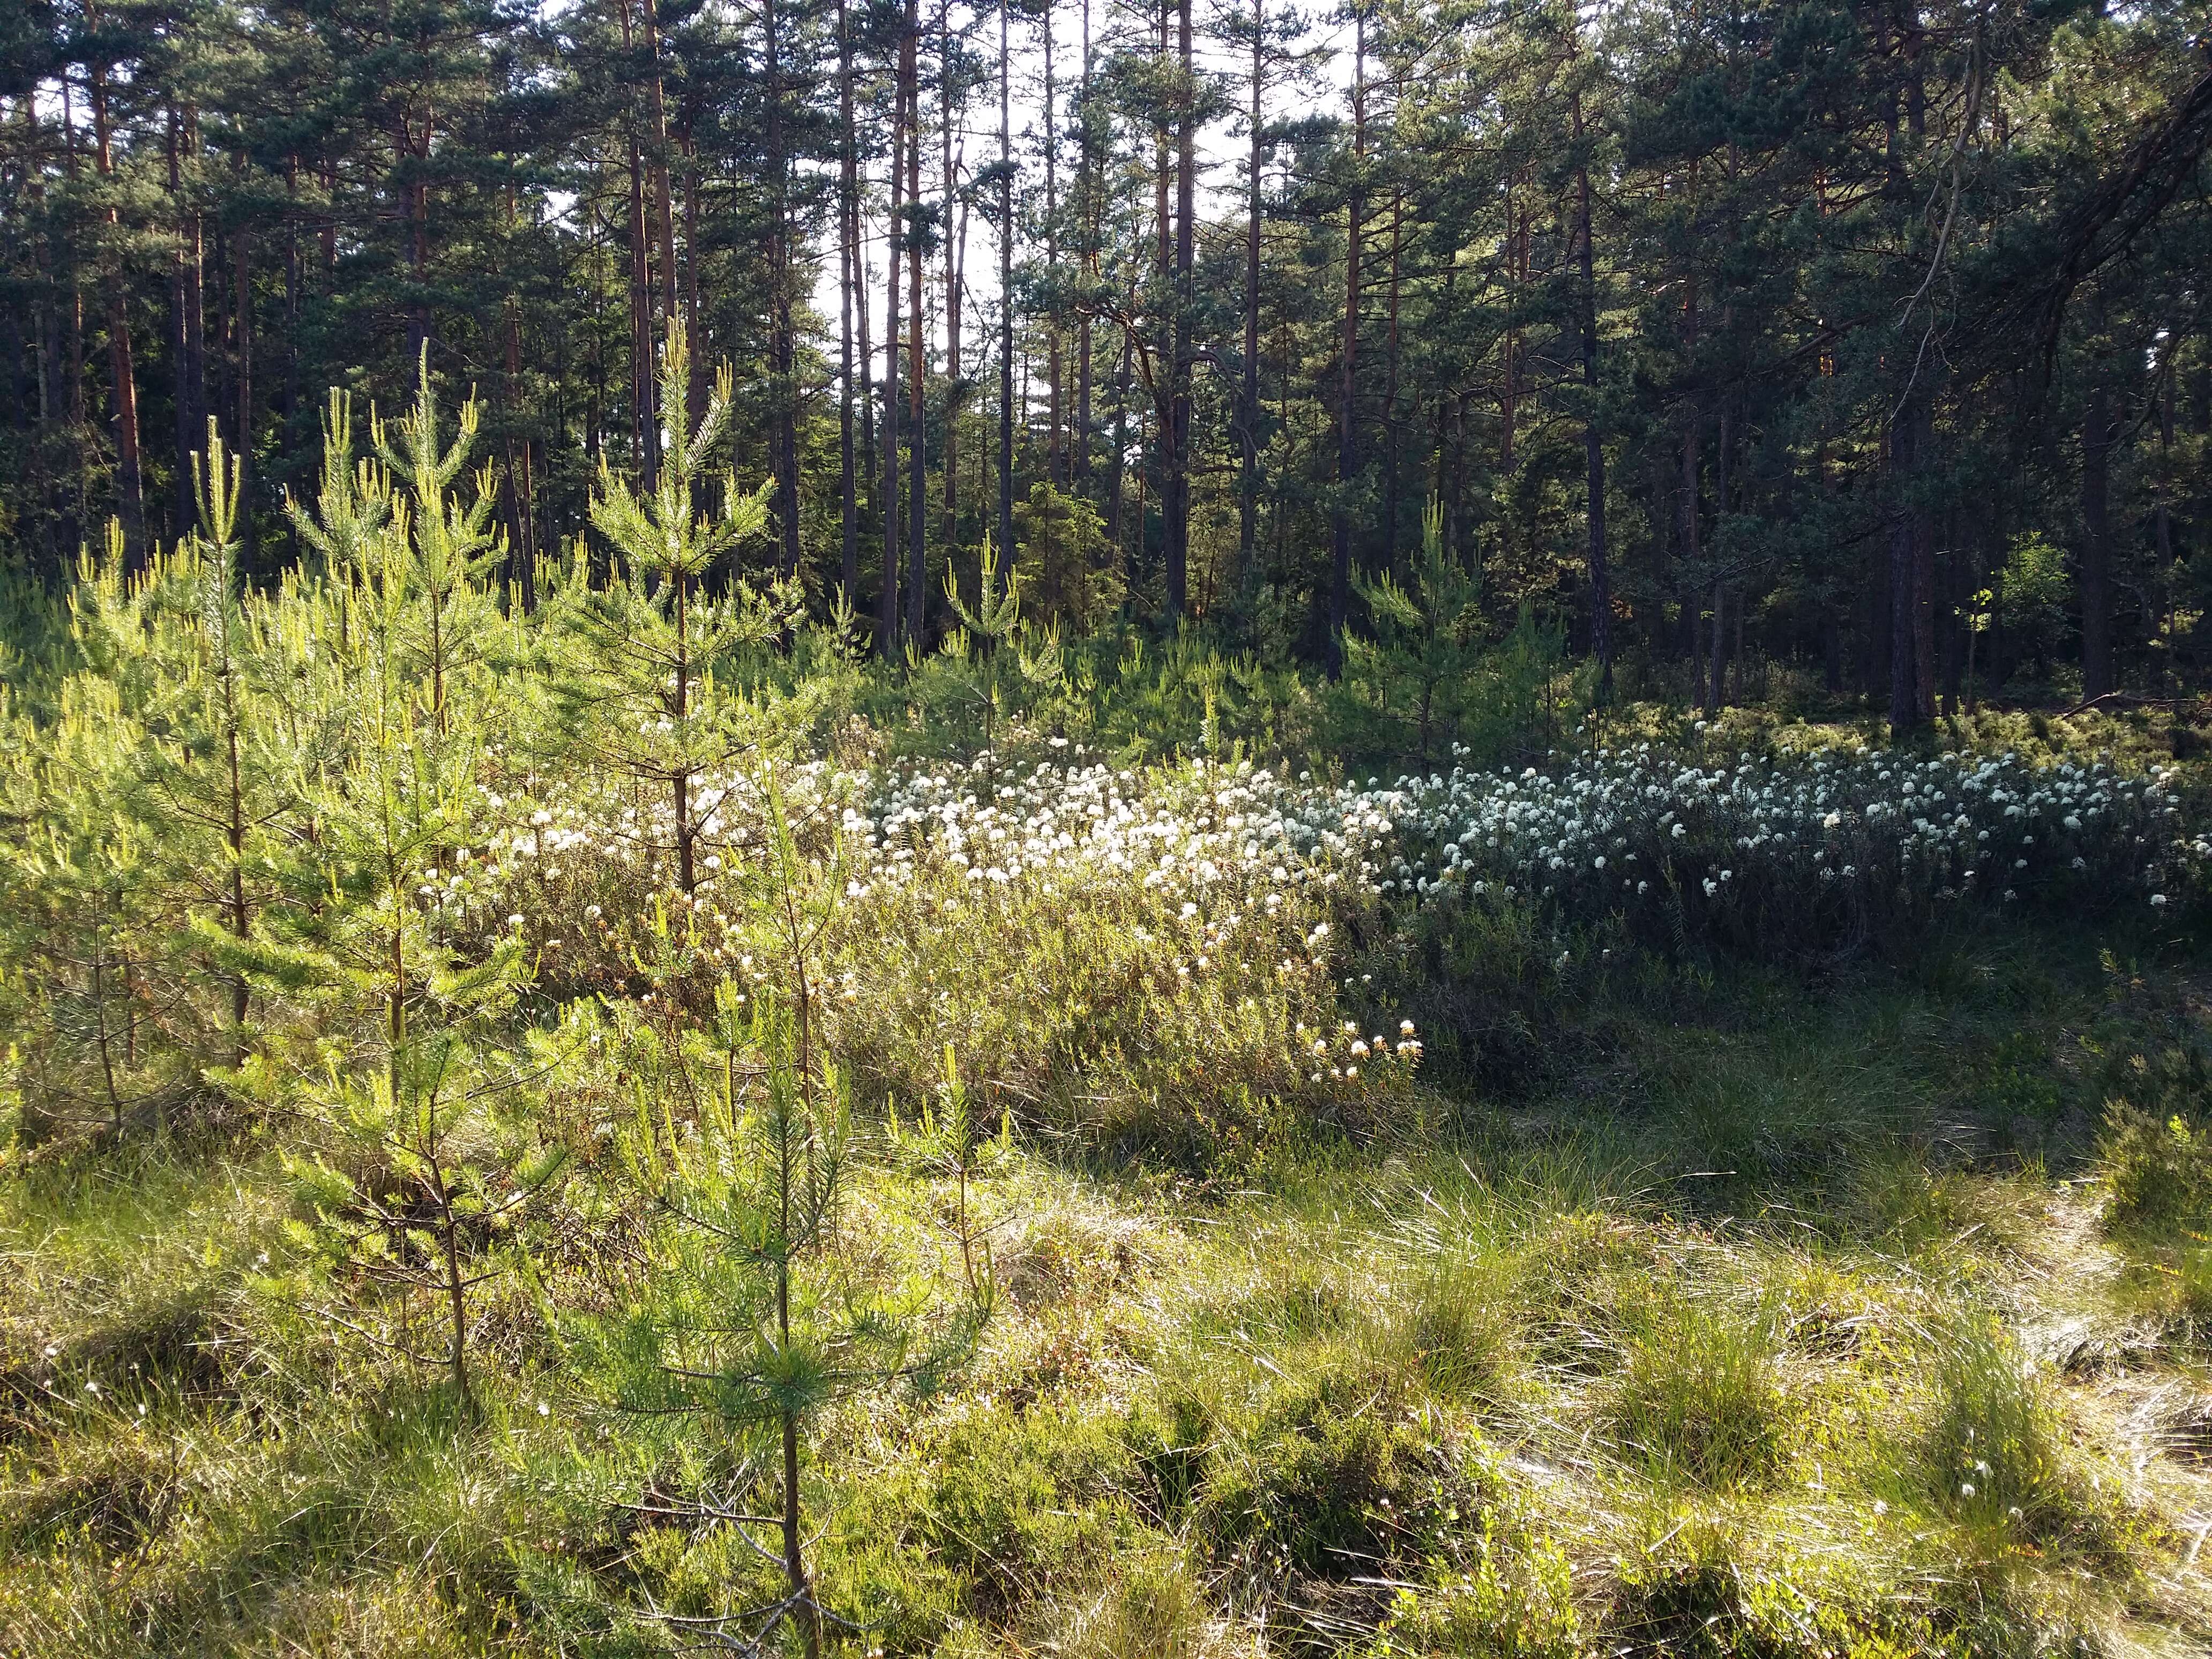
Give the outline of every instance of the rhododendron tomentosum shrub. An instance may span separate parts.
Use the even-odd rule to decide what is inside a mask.
[[[2037,768],[2009,757],[1916,759],[1891,751],[1822,752],[1704,769],[1648,747],[1582,756],[1558,772],[1403,778],[1376,802],[1397,838],[1378,885],[1428,903],[1525,899],[1572,923],[1620,918],[1638,938],[1662,947],[1684,938],[1756,951],[1855,943],[1918,927],[1945,906],[2063,894],[2083,900],[2125,897],[2157,909],[2194,880],[2204,857],[2182,834],[2167,774],[2127,778],[2100,764]]]

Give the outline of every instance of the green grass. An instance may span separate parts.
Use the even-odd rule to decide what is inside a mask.
[[[1279,1143],[1243,1170],[1194,1179],[1036,1143],[979,1178],[998,1302],[972,1360],[933,1392],[886,1383],[818,1423],[806,1490],[827,1597],[867,1630],[851,1653],[1763,1655],[2182,1651],[2212,1639],[2212,1595],[2192,1548],[2212,1498],[2199,1419],[2212,1393],[2197,1170],[2158,1115],[2185,1115],[2203,1011],[2190,963],[2133,963],[2053,930],[1960,933],[1907,964],[1861,964],[1813,982],[1762,969],[1668,970],[1613,986],[1566,1012],[1524,1091],[1438,1096],[1379,1138]],[[681,1515],[688,1500],[757,1497],[765,1479],[749,1443],[608,1409],[566,1369],[558,1317],[617,1294],[619,1218],[575,1215],[576,1244],[481,1304],[483,1417],[465,1419],[434,1378],[320,1317],[271,1154],[249,1141],[172,1142],[18,1173],[0,1191],[0,1652],[626,1655],[672,1650],[684,1626],[771,1591],[775,1574],[726,1528]],[[876,1273],[952,1275],[946,1183],[883,1159],[868,1163],[841,1249]],[[2136,1130],[2106,1127],[2132,1079]]]

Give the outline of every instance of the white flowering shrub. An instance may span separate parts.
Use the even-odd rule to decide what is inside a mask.
[[[1617,916],[1637,939],[1662,945],[1693,940],[1762,951],[1856,944],[1924,921],[1946,905],[2059,896],[2072,901],[2123,901],[2160,910],[2199,888],[2208,844],[2184,835],[2171,773],[2125,777],[2103,763],[2034,768],[2012,756],[1920,758],[1869,749],[1740,759],[1733,767],[1691,765],[1650,745],[1579,757],[1556,773],[1403,779],[1388,802],[1401,845],[1379,885],[1430,903],[1453,897],[1531,898],[1561,918],[1587,924]]]
[[[830,1024],[860,1098],[927,1099],[949,1041],[1004,1109],[1030,1126],[1207,1162],[1295,1120],[1370,1130],[1402,1109],[1421,1044],[1401,1020],[1347,1021],[1338,994],[1347,929],[1377,913],[1376,854],[1393,831],[1387,814],[1244,764],[1118,772],[1060,744],[1022,759],[988,751],[964,763],[906,762],[863,771],[794,760],[781,773],[786,805],[809,855],[838,865],[845,904],[825,957]],[[744,944],[750,920],[736,878],[763,844],[763,803],[746,776],[702,779],[696,888],[688,902],[675,888],[666,804],[617,784],[564,778],[526,798],[488,791],[483,809],[500,828],[423,896],[459,932],[490,939],[519,927],[537,954],[540,988],[551,996],[636,995],[666,979],[663,939],[672,928],[690,954],[675,994],[703,997],[714,976],[764,974]]]
[[[1369,1131],[1402,1109],[1420,1042],[1401,1022],[1347,1019],[1336,982],[1347,920],[1372,909],[1374,896],[1352,863],[1311,850],[1285,806],[1301,797],[1267,770],[1198,763],[1148,775],[1115,770],[1070,753],[1066,758],[893,768],[847,825],[854,866],[847,890],[864,921],[856,969],[877,987],[848,1003],[844,1024],[857,1066],[917,1091],[917,1034],[960,1038],[963,1055],[1036,1116],[1106,1143],[1216,1153],[1269,1128],[1279,1112]]]
[[[2102,763],[2036,768],[2014,758],[1834,750],[1694,765],[1651,746],[1576,756],[1554,771],[1479,772],[1331,784],[1241,762],[1119,770],[1056,738],[971,758],[852,765],[794,758],[781,772],[795,830],[811,856],[838,865],[847,919],[827,959],[836,1040],[861,1095],[926,1100],[949,1041],[994,1094],[990,1109],[1109,1146],[1174,1143],[1209,1158],[1285,1114],[1368,1130],[1404,1110],[1419,1036],[1399,1031],[1390,995],[1406,994],[1473,1039],[1543,1003],[1577,959],[1610,943],[1775,955],[1899,939],[1951,907],[2037,900],[2129,903],[2156,915],[2199,890],[2207,845],[2185,835],[2169,774],[2124,776]],[[697,888],[688,902],[674,888],[667,805],[622,784],[573,777],[483,804],[501,830],[428,898],[489,938],[520,925],[538,954],[540,983],[557,994],[639,993],[647,935],[675,918],[699,975],[753,973],[734,877],[763,844],[762,802],[745,775],[700,780]],[[1352,971],[1437,936],[1384,990]]]

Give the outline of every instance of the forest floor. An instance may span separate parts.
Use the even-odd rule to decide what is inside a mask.
[[[2212,1243],[2196,1228],[2207,1166],[2186,1126],[2120,1137],[2112,1102],[2152,1126],[2200,1115],[2212,1035],[2212,971],[2194,950],[2101,924],[1989,915],[1940,928],[1907,958],[1803,969],[1639,963],[1552,1029],[1510,1078],[1424,1083],[1420,1120],[1365,1143],[1287,1144],[1210,1181],[1024,1144],[974,1182],[995,1304],[973,1357],[937,1389],[861,1391],[816,1425],[805,1496],[836,1652],[1091,1656],[2169,1654],[2212,1647]],[[483,1291],[477,1415],[465,1418],[434,1375],[380,1358],[280,1290],[301,1239],[276,1152],[246,1130],[177,1137],[0,1179],[0,1654],[631,1654],[705,1644],[765,1571],[740,1532],[693,1506],[758,1483],[741,1454],[678,1425],[607,1410],[570,1373],[553,1330],[605,1291],[592,1264],[559,1257]],[[852,1249],[944,1261],[952,1183],[884,1158],[860,1170],[842,1229]],[[2116,1223],[2115,1182],[2167,1194],[2171,1224]]]

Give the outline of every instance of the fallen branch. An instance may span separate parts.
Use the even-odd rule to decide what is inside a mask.
[[[2111,691],[2089,699],[2062,714],[2059,718],[2069,718],[2100,707],[2158,708],[2175,708],[2203,705],[2208,700],[2202,696],[2155,698],[2120,691]]]

